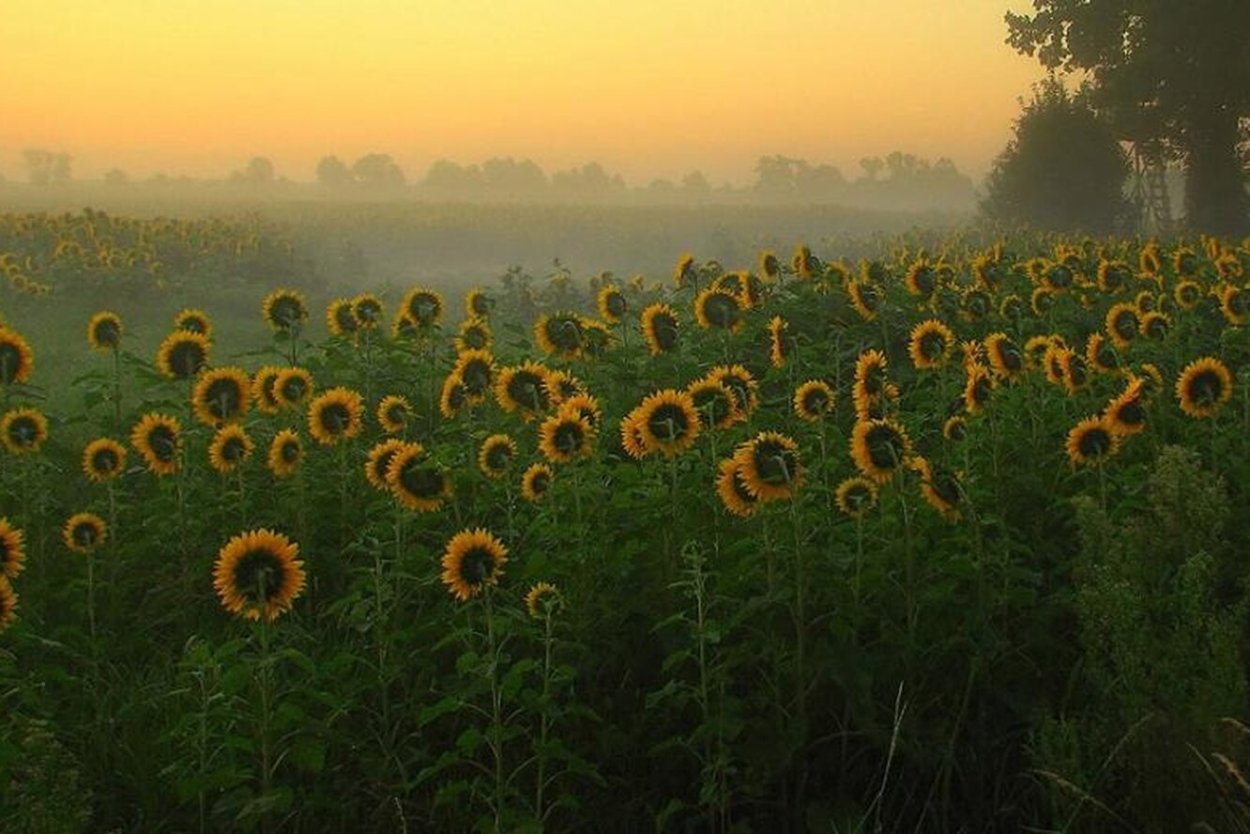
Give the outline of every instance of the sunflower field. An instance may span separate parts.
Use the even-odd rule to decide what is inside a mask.
[[[1250,240],[1061,239],[1032,234],[899,236],[852,263],[804,246],[730,266],[681,254],[670,276],[535,279],[519,270],[474,287],[411,287],[321,299],[293,273],[248,281],[253,329],[240,329],[207,303],[157,317],[141,293],[112,294],[89,316],[54,327],[33,305],[71,291],[85,258],[99,271],[102,217],[91,215],[96,247],[65,247],[86,221],[13,216],[0,223],[0,303],[0,829],[16,831],[1107,831],[1250,830],[1247,658],[1250,465]],[[203,259],[280,251],[252,231],[208,221]],[[111,220],[112,238],[140,227],[163,241],[195,238],[193,223]],[[148,254],[124,268],[159,275]]]

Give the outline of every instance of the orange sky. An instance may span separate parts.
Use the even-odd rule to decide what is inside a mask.
[[[777,153],[835,164],[855,177],[859,158],[898,149],[927,157],[950,156],[964,172],[980,177],[1007,140],[1019,100],[1042,74],[1036,63],[1004,46],[1003,10],[1028,7],[1027,0],[900,0],[875,4],[854,0],[407,0],[4,0],[0,29],[5,68],[0,85],[0,174],[23,179],[20,150],[40,146],[72,153],[76,177],[91,178],[116,165],[141,178],[156,172],[222,177],[257,153],[270,157],[283,177],[310,180],[318,158],[333,153],[348,162],[372,150],[391,154],[414,179],[439,157],[469,164],[494,156],[531,157],[549,172],[595,159],[636,185],[702,168],[715,181],[748,182],[757,156]]]

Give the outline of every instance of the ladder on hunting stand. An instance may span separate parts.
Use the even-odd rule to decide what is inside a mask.
[[[1137,211],[1139,230],[1144,233],[1164,236],[1172,231],[1173,221],[1166,177],[1166,167],[1160,147],[1154,142],[1134,143],[1134,179],[1132,199]]]

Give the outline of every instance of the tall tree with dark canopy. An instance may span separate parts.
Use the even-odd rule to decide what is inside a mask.
[[[1245,138],[1245,122],[1250,116],[1250,1],[1241,0],[1034,0],[1034,14],[1007,14],[1009,44],[1024,54],[1035,55],[1046,68],[1089,73],[1098,109],[1110,113],[1120,138],[1137,143],[1159,142],[1184,163],[1186,174],[1186,207],[1190,226],[1196,230],[1220,234],[1240,233],[1250,227],[1250,201],[1245,188],[1247,173],[1239,148]]]

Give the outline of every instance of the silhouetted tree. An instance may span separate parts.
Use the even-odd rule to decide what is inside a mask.
[[[534,194],[544,192],[548,186],[547,176],[539,166],[528,158],[519,162],[510,157],[489,159],[481,165],[481,174],[484,185],[492,191],[515,195]]]
[[[117,168],[112,168],[103,175],[103,182],[108,185],[113,186],[125,185],[129,183],[130,179],[126,172]]]
[[[696,196],[703,196],[709,194],[711,190],[711,185],[703,171],[695,170],[685,175],[681,181],[681,185],[683,192]]]
[[[875,181],[880,173],[885,169],[885,162],[879,157],[866,157],[860,160],[860,166],[864,171],[869,181]]]
[[[482,177],[480,169],[476,165],[462,166],[449,160],[441,159],[434,162],[428,170],[422,182],[425,187],[441,190],[454,191],[466,191],[479,190],[482,185]]]
[[[402,170],[388,154],[370,153],[358,159],[351,167],[351,172],[355,181],[363,185],[373,187],[397,187],[402,186],[407,182]]]
[[[33,184],[44,185],[52,183],[62,183],[70,181],[72,158],[64,152],[54,152],[43,149],[31,148],[23,151],[23,159],[28,175],[28,181]]]
[[[1036,88],[1033,98],[1015,124],[1014,135],[996,161],[986,183],[987,195],[981,206],[983,213],[996,220],[1026,223],[1043,229],[1110,232],[1125,222],[1129,208],[1123,189],[1130,170],[1127,157],[1108,124],[1100,119],[1087,103],[1068,94],[1060,82],[1052,80]]]
[[[1246,191],[1247,170],[1237,150],[1246,137],[1242,121],[1250,116],[1250,8],[1248,0],[1188,0],[1179,3],[1156,0],[1035,0],[1033,14],[1007,14],[1008,43],[1024,54],[1035,55],[1046,68],[1089,73],[1095,106],[1110,116],[1119,138],[1137,141],[1161,140],[1186,166],[1186,206],[1191,227],[1213,233],[1239,232],[1250,225],[1250,203]]]
[[[318,163],[316,170],[316,179],[319,184],[328,187],[343,187],[354,183],[354,177],[345,163],[336,156],[325,156]]]
[[[234,182],[249,185],[266,185],[272,183],[275,178],[275,170],[272,161],[262,156],[257,156],[250,159],[243,170],[234,172],[230,178]]]

